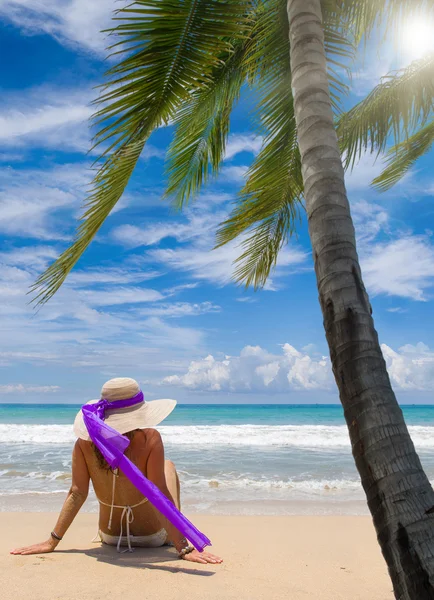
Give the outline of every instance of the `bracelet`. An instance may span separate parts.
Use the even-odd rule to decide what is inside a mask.
[[[194,551],[195,548],[193,546],[189,545],[188,546],[184,548],[178,553],[178,557],[181,559],[183,559],[185,555],[186,555]]]
[[[63,538],[59,536],[54,532],[56,531],[52,531],[50,535],[51,535],[51,537],[58,541],[61,541],[62,539]]]

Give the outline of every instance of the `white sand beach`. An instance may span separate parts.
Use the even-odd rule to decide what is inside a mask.
[[[325,516],[277,516],[269,517],[192,515],[193,522],[212,539],[214,552],[224,558],[223,565],[195,565],[180,561],[171,548],[138,549],[133,553],[118,554],[114,548],[90,542],[96,531],[96,514],[80,514],[55,552],[51,554],[26,556],[9,555],[10,549],[46,539],[57,516],[51,513],[0,513],[2,569],[2,600],[122,600],[133,594],[145,599],[240,600],[393,600],[392,588],[371,521],[369,517]]]

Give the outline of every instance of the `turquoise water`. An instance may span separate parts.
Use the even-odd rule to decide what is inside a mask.
[[[224,424],[267,424],[271,425],[288,424],[309,425],[313,424],[336,425],[344,423],[343,411],[341,405],[245,405],[179,404],[174,412],[164,422],[171,425],[185,425],[192,424],[201,425]],[[0,404],[0,423],[55,424],[63,424],[72,423],[80,405],[72,404]],[[434,425],[434,405],[419,406],[415,405],[402,406],[406,421],[410,425]]]
[[[188,512],[269,514],[330,513],[358,514],[366,512],[365,502],[351,453],[347,430],[341,405],[178,405],[175,410],[158,428],[162,435],[167,456],[175,462],[181,478],[184,507]],[[79,405],[0,404],[0,510],[57,510],[71,482],[71,450],[75,439],[71,428]],[[414,442],[429,477],[434,480],[434,406],[404,406],[403,411]],[[92,495],[85,509],[94,512],[98,505]]]

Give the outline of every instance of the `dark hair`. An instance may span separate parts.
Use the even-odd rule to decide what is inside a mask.
[[[92,442],[92,447],[96,456],[98,463],[99,467],[103,469],[110,470],[112,470],[109,464],[107,463],[99,449]],[[129,438],[131,442],[135,434],[138,429],[136,429],[122,434]]]

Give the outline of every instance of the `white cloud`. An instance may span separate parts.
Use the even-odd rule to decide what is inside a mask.
[[[219,285],[226,285],[232,281],[234,266],[234,262],[241,252],[238,243],[231,243],[211,251],[212,246],[192,245],[186,248],[170,249],[158,249],[147,252],[151,258],[174,270],[189,272],[196,279],[209,281]],[[280,253],[277,265],[278,268],[287,267],[297,267],[305,261],[307,256],[303,251],[292,248],[285,248]]]
[[[0,252],[0,264],[16,266],[25,267],[29,270],[41,271],[46,268],[47,264],[58,256],[56,249],[51,246],[25,246],[13,249],[7,252]]]
[[[152,317],[140,323],[140,328],[144,331],[143,335],[149,343],[159,346],[161,345],[172,348],[191,350],[193,348],[198,347],[202,344],[204,335],[203,332],[197,329],[170,325],[157,317]]]
[[[352,170],[347,170],[345,177],[345,182],[346,188],[350,194],[351,197],[355,191],[365,190],[369,189],[374,178],[378,176],[384,168],[381,156],[377,159],[375,154],[365,153],[355,164]]]
[[[89,184],[90,172],[85,163],[75,163],[49,168],[48,170],[0,168],[0,231],[12,235],[43,239],[65,239],[64,225],[60,226],[55,222],[62,210],[77,211],[85,194],[86,188]]]
[[[139,314],[148,316],[165,317],[175,317],[196,316],[201,314],[221,312],[221,307],[208,301],[207,302],[195,303],[182,302],[172,303],[161,303],[155,306],[145,308],[139,310]]]
[[[241,152],[249,152],[255,155],[260,151],[264,139],[260,136],[252,134],[233,134],[229,136],[228,142],[226,147],[225,160],[229,160]]]
[[[195,207],[202,207],[206,208],[211,207],[214,205],[220,205],[234,201],[233,200],[233,194],[217,191],[208,192],[204,191],[206,192],[201,193],[199,197],[195,200]]]
[[[164,159],[166,155],[166,150],[152,145],[153,144],[146,144],[146,145],[141,155],[141,159],[148,160],[152,158]]]
[[[0,162],[3,163],[15,163],[20,162],[24,160],[24,156],[22,152],[18,151],[9,151],[5,152],[0,152]]]
[[[210,391],[249,392],[283,392],[293,390],[315,390],[332,388],[333,383],[328,358],[322,356],[312,357],[305,353],[300,352],[288,344],[283,344],[282,353],[277,355],[270,353],[258,346],[247,346],[242,349],[239,356],[227,356],[221,359],[216,359],[212,354],[201,360],[191,362],[186,373],[182,375],[172,375],[164,379],[162,383],[185,387],[189,389]]]
[[[373,244],[361,259],[362,270],[367,287],[372,295],[381,294],[410,298],[414,300],[422,301],[427,299],[426,291],[434,285],[434,249],[429,239],[422,236],[410,236],[387,242]]]
[[[60,390],[59,386],[52,385],[44,386],[23,384],[21,383],[19,384],[12,384],[0,385],[0,394],[31,393],[52,393],[56,392]]]
[[[101,53],[108,44],[107,35],[100,32],[111,26],[112,11],[120,8],[126,3],[112,0],[0,0],[0,14],[11,21],[25,32],[30,34],[43,33],[51,35],[61,43],[69,45],[80,46],[85,49]]]
[[[12,93],[4,94],[0,116],[0,145],[4,147],[37,147],[54,148],[60,151],[69,151],[88,152],[90,148],[90,134],[88,120],[92,113],[90,103],[96,93],[88,88],[78,89],[41,87]]]
[[[175,239],[179,242],[184,242],[215,232],[218,224],[224,217],[226,213],[214,213],[202,212],[195,210],[191,210],[184,213],[188,220],[184,223],[178,221],[172,220],[157,223],[143,227],[128,225],[123,225],[113,229],[111,235],[114,240],[130,248],[155,245],[167,238],[171,238]]]
[[[315,348],[308,345],[302,352],[287,343],[282,346],[282,354],[271,354],[259,346],[245,346],[238,356],[228,356],[218,359],[211,355],[200,360],[192,361],[185,373],[164,378],[162,383],[194,390],[225,392],[255,392],[280,393],[305,390],[326,390],[335,389],[329,358],[316,353]],[[415,346],[407,345],[395,351],[383,343],[382,348],[393,387],[398,391],[434,391],[434,352],[421,342]]]
[[[73,88],[40,86],[33,88],[4,93],[0,110],[0,146],[9,150],[0,155],[0,162],[15,162],[23,159],[18,151],[23,153],[32,148],[47,148],[62,152],[76,152],[84,154],[100,155],[106,145],[92,147],[91,115],[97,110],[90,105],[97,97],[97,92],[89,86]],[[147,143],[141,157],[145,161],[155,158],[164,159],[166,150]]]
[[[36,110],[31,114],[22,113],[21,111],[11,110],[5,115],[0,116],[0,140],[2,144],[18,141],[20,137],[28,136],[31,140],[33,136],[43,137],[47,142],[47,132],[53,128],[56,134],[59,134],[59,128],[66,125],[75,130],[76,123],[81,123],[90,116],[90,111],[85,107],[81,106],[67,105],[60,107],[46,105]],[[62,142],[71,148],[71,142],[75,148],[77,144],[77,139],[71,140],[68,136],[65,140],[62,135]],[[83,147],[80,140],[79,146],[81,150],[88,149]],[[51,146],[52,144],[52,138],[48,138]]]
[[[434,196],[434,184],[432,180],[422,177],[420,171],[416,168],[411,169],[395,184],[391,190],[384,193],[379,193],[372,185],[373,180],[380,175],[387,165],[385,155],[366,152],[356,161],[354,166],[346,171],[345,176],[345,184],[350,200],[354,199],[356,192],[363,191],[372,195],[376,195],[379,199],[382,197],[389,199],[399,197],[406,198],[414,202],[425,196]],[[426,170],[426,174],[430,175],[430,171]]]
[[[351,210],[356,232],[358,248],[367,246],[371,242],[382,232],[389,232],[389,216],[385,209],[380,205],[375,203],[364,200],[360,200],[351,204]]]
[[[171,295],[175,295],[179,293],[182,293],[183,291],[197,288],[199,284],[197,283],[185,283],[187,284],[182,284],[178,285],[168,288],[164,291],[165,294],[169,296]]]
[[[395,351],[385,344],[382,344],[382,349],[392,384],[395,388],[408,391],[434,391],[434,351],[430,350],[424,343],[419,343],[415,346],[408,344]]]
[[[366,287],[371,295],[380,295],[397,296],[422,301],[427,299],[427,293],[434,284],[434,248],[430,236],[414,235],[410,232],[397,230],[385,209],[379,204],[362,200],[353,203],[351,207],[356,233],[362,271]]]
[[[89,269],[85,271],[74,271],[69,275],[68,280],[69,284],[76,287],[80,287],[92,285],[109,284],[125,285],[132,283],[140,283],[160,276],[160,272],[153,270],[141,270],[112,267]]]
[[[232,165],[230,166],[225,166],[221,169],[220,173],[220,181],[239,183],[244,183],[247,174],[248,166],[243,165],[241,166]]]
[[[125,304],[137,304],[147,302],[154,302],[163,298],[161,293],[153,289],[118,287],[113,288],[115,289],[93,290],[85,290],[79,292],[79,297],[83,299],[92,306],[111,306]]]

